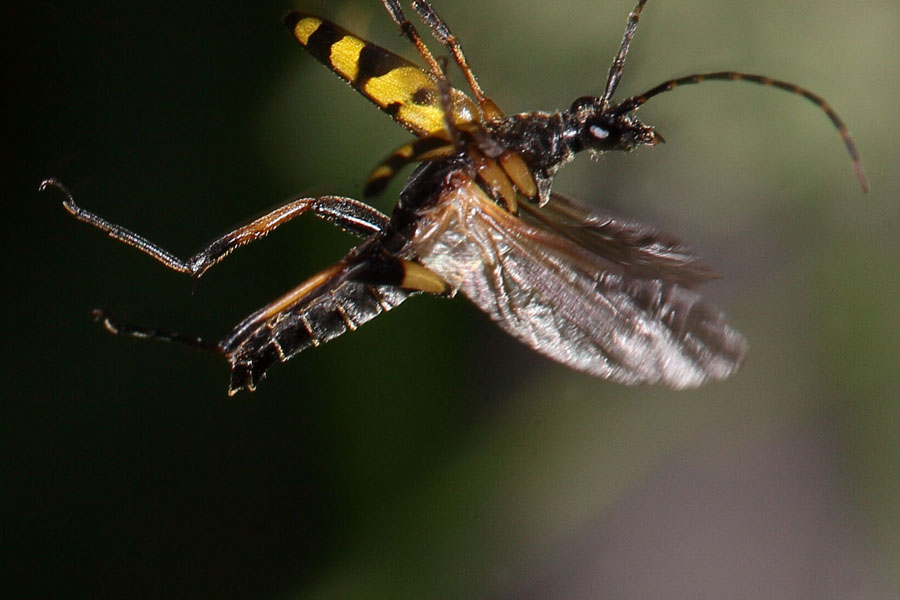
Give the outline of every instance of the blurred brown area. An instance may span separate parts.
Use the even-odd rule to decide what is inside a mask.
[[[862,153],[873,191],[862,195],[838,136],[822,113],[801,98],[746,84],[708,83],[657,97],[639,112],[669,143],[630,155],[581,158],[561,172],[555,190],[673,232],[692,243],[724,277],[704,290],[751,342],[748,363],[733,379],[692,391],[621,387],[572,372],[546,361],[505,336],[463,300],[415,299],[357,331],[273,370],[257,392],[226,399],[227,369],[220,359],[179,348],[111,337],[89,321],[92,307],[107,307],[125,319],[218,338],[243,317],[337,258],[355,241],[310,218],[238,252],[194,283],[70,219],[53,194],[36,194],[38,182],[51,175],[67,183],[81,204],[181,255],[297,193],[358,195],[368,170],[409,135],[298,49],[279,21],[289,7],[309,9],[412,57],[377,1],[223,2],[156,6],[131,3],[21,3],[4,6],[12,57],[7,66],[4,255],[2,470],[6,597],[431,598],[883,598],[896,596],[900,587],[900,181],[898,173],[900,5],[892,1],[647,2],[619,94],[640,92],[669,77],[727,68],[763,74],[800,83],[825,97],[847,122]],[[563,109],[577,96],[599,93],[631,2],[444,2],[434,4],[457,34],[486,91],[506,112]],[[389,212],[397,186],[373,204]]]

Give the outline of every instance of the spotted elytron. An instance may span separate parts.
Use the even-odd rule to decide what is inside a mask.
[[[292,11],[283,20],[296,40],[315,58],[416,136],[374,168],[363,194],[376,195],[406,164],[421,162],[405,184],[390,218],[358,200],[339,196],[300,197],[219,238],[185,261],[144,238],[80,208],[62,183],[47,179],[40,189],[55,188],[65,194],[64,206],[72,215],[152,257],[169,268],[197,278],[231,252],[307,211],[365,239],[342,259],[245,319],[216,345],[195,337],[151,328],[123,325],[102,310],[94,314],[111,332],[188,344],[224,355],[231,367],[229,394],[254,387],[273,363],[283,362],[309,346],[317,346],[359,326],[418,293],[452,296],[461,291],[504,330],[544,355],[578,370],[625,384],[660,383],[679,389],[730,376],[742,362],[747,344],[719,310],[703,301],[693,288],[716,275],[681,241],[656,229],[590,209],[551,191],[556,172],[584,149],[594,154],[655,145],[663,139],[653,128],[635,119],[634,112],[651,98],[680,86],[712,80],[743,81],[775,87],[806,98],[827,114],[846,145],[863,190],[868,189],[857,152],[843,121],[823,99],[800,86],[763,76],[731,71],[696,74],[672,79],[622,101],[613,100],[645,0],[639,0],[629,16],[621,43],[610,67],[602,95],[577,98],[566,111],[506,115],[482,91],[455,37],[427,0],[415,0],[411,6],[463,73],[472,97],[449,84],[442,61],[436,60],[396,0],[382,0],[384,7],[427,65],[423,68],[320,17]]]

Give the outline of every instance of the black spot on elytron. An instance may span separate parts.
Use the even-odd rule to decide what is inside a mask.
[[[384,107],[383,110],[392,117],[395,117],[399,112],[403,105],[399,102],[392,102]]]
[[[347,31],[327,21],[323,21],[308,39],[306,46],[307,50],[318,60],[331,68],[331,49],[334,44],[348,34]]]
[[[433,89],[423,88],[418,88],[412,96],[412,100],[416,105],[425,106],[432,106],[436,103],[435,92]]]
[[[356,83],[361,86],[366,79],[376,77],[382,76],[396,68],[412,64],[396,55],[391,53],[380,47],[373,44],[366,44],[361,51],[359,57],[359,72]]]

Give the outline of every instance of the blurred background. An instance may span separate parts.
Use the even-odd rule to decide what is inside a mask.
[[[561,172],[555,190],[676,233],[697,248],[724,276],[703,291],[750,340],[747,364],[733,379],[690,391],[612,385],[553,364],[507,337],[464,299],[417,298],[359,330],[273,369],[257,393],[226,397],[227,369],[222,359],[183,348],[111,337],[88,318],[99,305],[126,319],[219,339],[240,319],[344,254],[356,241],[315,218],[302,219],[236,254],[195,283],[70,218],[56,193],[36,194],[39,181],[53,175],[66,183],[82,205],[182,255],[298,193],[359,195],[369,168],[410,136],[299,49],[280,22],[288,7],[312,10],[412,58],[378,1],[186,2],[159,7],[150,2],[20,3],[3,7],[13,48],[7,76],[5,187],[2,444],[3,545],[7,552],[4,597],[255,598],[896,598],[900,584],[900,180],[898,173],[900,4],[893,0],[649,1],[621,85],[620,97],[691,72],[736,68],[797,82],[824,96],[850,125],[872,183],[871,195],[861,194],[838,135],[821,112],[801,98],[746,84],[713,83],[680,89],[651,101],[639,113],[669,140],[655,149],[593,161],[584,156]],[[475,2],[434,2],[458,36],[487,93],[507,112],[564,109],[576,96],[599,93],[632,2]],[[395,186],[374,204],[387,213],[399,188]]]

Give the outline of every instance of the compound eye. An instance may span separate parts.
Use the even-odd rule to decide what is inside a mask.
[[[609,130],[599,125],[592,125],[589,127],[589,131],[592,137],[599,140],[604,140],[609,138],[610,134]]]

